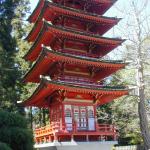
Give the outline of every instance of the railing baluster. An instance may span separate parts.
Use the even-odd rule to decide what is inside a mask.
[[[36,143],[46,142],[50,142],[52,141],[51,136],[51,134],[58,132],[62,132],[67,133],[67,132],[71,134],[74,133],[78,133],[77,130],[77,125],[74,121],[73,125],[72,123],[70,124],[63,124],[61,130],[60,127],[60,123],[56,123],[48,126],[43,127],[39,129],[36,129],[34,133],[35,135],[35,139]],[[101,125],[97,124],[96,125],[96,130],[95,132],[99,133],[99,136],[103,138],[100,138],[104,140],[104,136],[106,141],[106,139],[107,139],[109,135],[112,136],[113,140],[117,140],[118,133],[117,135],[116,129],[114,125],[100,124]],[[72,130],[68,131],[68,127],[69,127],[72,126]],[[84,135],[88,135],[88,132],[90,133],[91,133],[91,131],[87,131],[87,133]],[[81,134],[81,131],[80,132]]]

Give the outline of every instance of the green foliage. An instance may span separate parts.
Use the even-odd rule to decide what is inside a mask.
[[[142,143],[141,137],[139,124],[138,109],[138,105],[136,97],[128,96],[126,96],[119,99],[118,100],[113,102],[111,108],[112,106],[113,122],[117,127],[119,132],[119,143],[120,145],[124,145],[137,144]]]
[[[28,11],[28,0],[14,0],[16,1],[10,0],[5,0],[0,2],[0,53],[0,94],[1,92],[0,99],[0,104],[1,108],[6,109],[10,111],[20,111],[20,108],[17,107],[17,103],[20,99],[21,89],[21,85],[19,82],[21,79],[22,72],[19,68],[16,59],[16,54],[18,50],[18,45],[16,35],[20,35],[19,38],[23,38],[23,33],[22,28],[21,26],[23,21],[22,21]]]
[[[105,124],[111,124],[112,122],[112,114],[111,103],[107,104],[101,106],[97,108],[97,115],[98,123],[102,124],[105,123],[103,124],[107,123]]]
[[[7,144],[3,143],[0,142],[0,150],[12,150]]]
[[[32,132],[27,129],[27,123],[20,115],[12,113],[9,113],[4,111],[0,111],[0,141],[1,141],[8,144],[13,150],[33,150],[33,137]]]
[[[141,143],[143,143],[142,137],[141,136],[140,131],[136,132],[132,132],[127,134],[124,133],[124,136],[121,136],[119,139],[119,145],[125,146],[128,145],[141,145]]]
[[[7,127],[11,127],[26,128],[27,127],[27,123],[25,119],[21,116],[17,114],[12,113],[8,113],[4,111],[0,111],[0,128]]]
[[[127,135],[127,137],[129,137],[130,138],[129,145],[135,145],[139,144],[139,146],[142,142],[143,143],[142,137],[141,136],[140,131],[136,131],[138,132],[132,132]]]
[[[12,149],[17,150],[32,150],[33,148],[33,142],[32,133],[27,130],[27,129],[15,127],[9,128],[11,127],[7,128],[9,127],[3,127],[5,128],[1,128],[0,131],[0,141],[2,141],[9,144]]]

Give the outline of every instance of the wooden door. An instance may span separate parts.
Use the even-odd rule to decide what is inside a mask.
[[[94,131],[96,129],[95,125],[96,127],[95,120],[94,111],[94,107],[93,106],[89,106],[87,107],[88,115],[88,130],[90,131]]]
[[[88,128],[87,116],[87,112],[86,107],[78,106],[74,106],[73,110],[74,116],[74,121],[76,124],[78,132],[79,131],[83,130],[87,130]]]
[[[65,120],[66,130],[68,131],[72,131],[73,127],[72,116],[72,106],[70,105],[65,105],[64,109],[65,111]]]

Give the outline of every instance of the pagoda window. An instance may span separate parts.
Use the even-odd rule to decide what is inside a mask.
[[[96,129],[95,124],[94,111],[94,107],[93,106],[89,106],[87,107],[88,113],[88,129],[91,130],[91,131]]]
[[[69,131],[73,130],[72,129],[73,122],[76,123],[77,129],[78,131],[85,130],[94,131],[95,129],[95,124],[94,109],[96,109],[92,106],[88,106],[76,105],[64,105],[65,115],[65,123],[67,127],[68,132]]]
[[[70,105],[65,105],[64,108],[65,113],[64,111],[65,116],[65,120],[66,128],[68,131],[71,131],[73,127],[72,113],[72,106]]]
[[[90,75],[89,70],[85,67],[78,67],[75,65],[66,65],[64,71],[65,74],[68,75],[72,76],[85,77],[89,77]]]
[[[77,77],[75,76],[82,77],[89,77],[89,73],[87,72],[80,71],[82,72],[71,70],[67,70],[67,69],[63,72],[67,75],[72,76]],[[75,78],[74,81],[76,81]]]
[[[88,51],[88,47],[86,43],[85,45],[85,43],[76,41],[68,40],[69,41],[65,41],[64,44],[64,49],[67,50],[71,50],[80,52],[85,53]]]
[[[60,78],[60,80],[66,81],[69,82],[84,83],[83,84],[89,83],[89,84],[94,82],[89,78],[88,77],[84,77],[70,76],[66,76],[68,75],[65,76]]]
[[[85,28],[85,23],[79,20],[72,19],[70,18],[66,18],[65,21],[65,26],[67,27],[74,28],[74,29],[83,31],[87,28]]]

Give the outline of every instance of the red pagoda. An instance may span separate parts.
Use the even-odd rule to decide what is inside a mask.
[[[24,80],[26,82],[40,83],[38,87],[31,97],[25,102],[25,106],[30,106],[49,109],[50,119],[50,125],[35,130],[35,140],[36,144],[59,142],[70,141],[95,141],[110,140],[115,141],[118,135],[114,126],[105,124],[98,124],[96,118],[96,107],[110,102],[115,99],[128,94],[128,92],[125,88],[105,86],[104,82],[106,77],[125,67],[126,64],[121,61],[116,61],[104,60],[103,56],[122,44],[125,40],[114,38],[107,38],[102,36],[105,33],[118,23],[120,19],[116,18],[104,17],[103,15],[117,0],[40,0],[34,11],[29,18],[29,23],[35,23],[33,29],[26,38],[29,42],[33,42],[33,45],[25,56],[26,61],[35,62],[30,71],[25,75]]]

